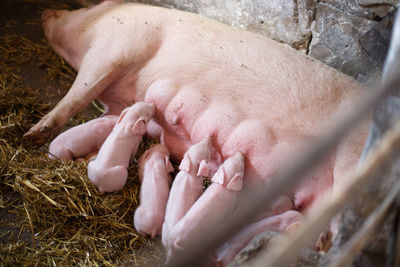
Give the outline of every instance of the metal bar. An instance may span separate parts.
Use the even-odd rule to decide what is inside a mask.
[[[338,267],[347,266],[353,262],[355,255],[365,247],[372,236],[375,235],[378,230],[378,226],[380,226],[393,205],[400,190],[400,181],[398,181],[383,202],[371,215],[364,223],[360,230],[352,237],[350,241],[344,245],[337,257],[334,258],[329,266],[330,267]]]
[[[337,193],[333,196],[328,195],[320,201],[318,207],[316,207],[307,214],[303,225],[289,236],[282,238],[281,242],[277,242],[279,246],[269,248],[255,260],[252,266],[260,266],[261,263],[270,266],[285,266],[301,251],[317,238],[318,234],[325,230],[329,225],[330,220],[340,211],[345,204],[350,202],[354,196],[370,182],[379,168],[381,166],[387,162],[387,156],[400,145],[400,120],[393,129],[388,132],[382,140],[380,145],[376,146],[371,154],[370,152],[367,157],[354,172],[348,174],[343,180],[348,182],[342,185],[338,188]]]

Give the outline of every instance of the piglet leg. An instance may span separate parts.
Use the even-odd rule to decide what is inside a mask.
[[[169,234],[168,247],[168,260],[175,253],[179,253],[183,248],[191,244],[201,243],[202,237],[215,233],[224,221],[231,216],[235,209],[242,186],[244,170],[244,157],[241,153],[237,153],[232,157],[227,159],[219,168],[212,179],[213,182],[189,210],[186,214],[171,230]]]
[[[70,160],[79,160],[93,153],[97,153],[117,122],[118,116],[105,116],[74,127],[64,132],[58,136],[50,143],[49,152],[49,157],[54,159],[55,158]]]
[[[127,178],[127,170],[131,156],[135,155],[143,134],[146,132],[146,124],[154,114],[156,105],[139,102],[125,109],[121,114],[111,133],[104,142],[95,160],[91,161],[88,166],[88,175],[93,184],[98,188],[100,192],[112,192],[120,190],[125,185]]]
[[[185,154],[183,159],[179,167],[180,171],[176,176],[173,183],[167,205],[166,214],[162,232],[162,240],[164,245],[166,246],[168,242],[168,234],[171,229],[186,213],[193,204],[200,196],[203,192],[203,180],[202,176],[209,176],[211,169],[208,163],[210,156],[211,142],[209,138],[204,138],[201,142],[191,146]]]
[[[158,235],[160,235],[164,219],[166,206],[169,193],[169,187],[171,183],[171,176],[168,174],[174,170],[169,160],[170,153],[164,145],[156,145],[145,152],[139,160],[139,179],[141,183],[140,196],[140,205],[136,210],[134,216],[134,224],[137,231],[143,235],[148,235],[154,238]]]
[[[303,216],[299,211],[290,210],[281,214],[265,218],[259,221],[249,225],[243,229],[237,234],[232,238],[225,243],[217,252],[216,259],[218,266],[225,266],[230,263],[239,252],[257,235],[263,232],[271,231],[278,232],[286,232],[291,230],[292,226],[296,225],[303,220]]]

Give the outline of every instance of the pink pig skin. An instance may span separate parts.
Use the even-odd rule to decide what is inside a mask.
[[[49,152],[49,157],[70,160],[80,159],[90,154],[98,151],[107,137],[111,132],[118,119],[118,116],[105,116],[74,127],[64,132],[58,136],[50,143]]]
[[[209,138],[205,138],[199,143],[194,145],[185,153],[184,158],[179,166],[180,171],[176,176],[173,183],[167,205],[165,220],[163,225],[162,234],[162,240],[164,245],[167,246],[168,242],[168,234],[171,229],[186,213],[196,200],[200,197],[203,192],[203,180],[202,176],[208,177],[212,170],[208,163],[210,159],[211,145],[211,141]]]
[[[230,263],[238,252],[242,249],[257,235],[263,232],[271,231],[278,232],[285,232],[289,230],[292,225],[294,225],[303,220],[303,216],[299,211],[290,210],[281,214],[266,218],[254,223],[249,225],[243,229],[232,238],[225,243],[217,252],[216,259],[218,266],[225,266]]]
[[[244,170],[244,158],[241,153],[237,153],[232,157],[227,159],[219,168],[212,179],[213,182],[189,210],[185,215],[170,231],[168,237],[168,259],[172,256],[175,250],[182,250],[188,243],[201,242],[202,236],[211,234],[215,231],[217,227],[233,213],[235,205],[239,195],[242,185],[242,181]]]
[[[127,169],[131,156],[135,155],[143,134],[146,132],[146,125],[153,115],[155,111],[155,105],[139,102],[124,110],[121,114],[111,133],[104,142],[95,160],[90,162],[88,166],[88,176],[94,185],[98,188],[100,192],[112,192],[120,190],[125,185],[127,178]]]
[[[139,160],[139,178],[141,182],[140,197],[140,205],[136,210],[134,216],[134,224],[137,231],[143,235],[148,235],[154,238],[158,235],[160,235],[164,219],[165,211],[169,194],[169,187],[171,183],[171,178],[168,172],[172,172],[174,169],[169,160],[169,150],[163,145],[156,145],[145,152]]]

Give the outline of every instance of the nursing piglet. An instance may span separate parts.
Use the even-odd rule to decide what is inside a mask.
[[[289,232],[300,224],[303,219],[303,215],[299,212],[294,210],[289,210],[281,214],[275,216],[267,217],[247,226],[229,240],[220,248],[218,250],[216,254],[216,261],[218,264],[218,266],[225,266],[230,263],[239,252],[257,235],[263,232],[271,231],[278,232]]]
[[[203,176],[208,178],[212,169],[209,163],[210,157],[211,140],[205,137],[202,141],[190,147],[190,148],[185,154],[179,167],[180,171],[175,177],[167,205],[166,214],[162,232],[162,240],[164,245],[167,246],[168,234],[171,229],[186,213],[196,200],[200,197],[203,192]]]
[[[118,120],[111,133],[107,138],[101,148],[95,160],[90,162],[88,166],[88,175],[93,184],[97,187],[100,192],[113,192],[122,189],[126,182],[128,173],[127,169],[129,165],[130,158],[135,155],[143,134],[146,132],[146,125],[155,112],[155,105],[142,102],[137,103],[126,109],[122,112]]]
[[[186,214],[170,231],[168,237],[168,260],[176,250],[181,250],[185,247],[200,241],[206,235],[212,234],[218,227],[225,220],[234,212],[242,186],[244,170],[244,156],[239,152],[227,159],[218,169],[212,179],[213,182],[189,210]]]
[[[136,210],[134,216],[134,224],[137,231],[143,235],[148,235],[154,238],[161,233],[169,192],[169,187],[171,183],[171,178],[169,173],[173,171],[174,169],[169,160],[169,150],[163,145],[158,144],[146,151],[139,160],[139,168],[138,173],[141,184],[140,195],[140,205]]]
[[[118,116],[105,116],[74,127],[62,133],[50,143],[49,152],[49,157],[54,159],[55,158],[70,160],[82,160],[86,157],[91,154],[97,153],[117,122]]]

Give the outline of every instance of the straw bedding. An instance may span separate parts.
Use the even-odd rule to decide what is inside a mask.
[[[35,148],[22,139],[22,135],[49,110],[50,104],[42,102],[44,92],[31,89],[28,82],[21,74],[20,66],[35,61],[38,67],[46,70],[50,85],[58,83],[67,88],[71,85],[75,75],[74,71],[68,66],[49,48],[44,40],[36,43],[21,35],[11,33],[0,36],[0,194],[0,266],[32,265],[39,266],[73,266],[77,265],[96,266],[111,266],[129,262],[135,265],[156,264],[162,262],[164,253],[158,241],[152,241],[139,236],[133,227],[133,213],[137,206],[140,186],[136,174],[136,161],[133,162],[127,184],[122,191],[116,193],[100,194],[87,178],[87,163],[56,160],[50,160],[45,153],[47,148]],[[138,156],[151,145],[148,141],[141,144]],[[10,22],[0,20],[2,27],[1,32],[7,32],[5,28],[9,26]],[[72,119],[72,124],[79,124],[85,120],[77,116]],[[53,95],[44,95],[50,100]]]

